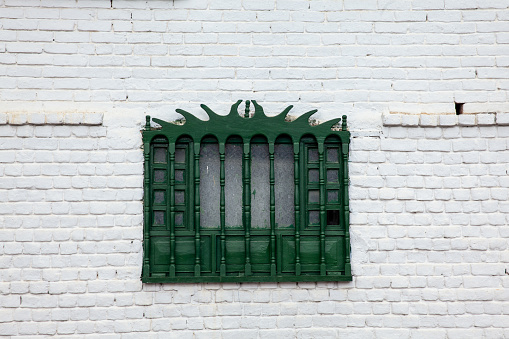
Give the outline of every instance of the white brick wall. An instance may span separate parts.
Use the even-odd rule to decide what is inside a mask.
[[[175,107],[194,109],[200,102],[226,106],[239,99],[256,99],[274,110],[281,110],[286,103],[300,103],[304,109],[319,108],[322,115],[350,114],[354,124],[366,127],[366,115],[372,115],[370,128],[376,129],[380,112],[425,113],[454,113],[454,101],[465,103],[465,112],[507,112],[509,33],[509,0],[328,0],[324,1],[294,0],[177,0],[80,0],[72,1],[50,0],[0,0],[0,89],[1,111],[40,112],[41,108],[48,111],[88,110],[92,104],[105,112],[115,108],[132,109],[138,112],[171,116]]]
[[[450,116],[426,116],[392,115],[384,117],[385,125],[376,136],[358,135],[352,139],[350,170],[352,268],[354,281],[343,283],[142,284],[140,280],[142,252],[142,177],[143,164],[139,126],[106,116],[102,125],[100,115],[70,119],[41,114],[36,117],[7,115],[0,127],[0,336],[28,338],[41,335],[126,338],[136,337],[215,338],[333,338],[346,336],[356,338],[509,338],[509,274],[509,203],[509,128],[505,114]]]
[[[420,338],[509,338],[509,111],[508,106],[509,0],[218,0],[72,0],[0,0],[0,337],[32,338],[41,336],[127,338]],[[179,107],[203,116],[198,104],[205,103],[218,112],[226,112],[237,99],[256,99],[272,114],[294,103],[296,114],[317,107],[321,118],[348,114],[352,133],[350,172],[352,268],[355,280],[347,283],[214,284],[142,284],[140,280],[142,251],[142,159],[140,130],[145,113],[167,119],[177,116],[170,112]],[[464,102],[465,115],[440,114],[454,112],[454,102]]]

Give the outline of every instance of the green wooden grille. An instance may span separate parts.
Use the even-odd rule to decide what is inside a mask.
[[[334,281],[351,280],[348,190],[348,155],[350,135],[346,127],[346,116],[317,125],[310,125],[308,119],[316,110],[308,112],[291,121],[285,120],[292,106],[273,117],[266,116],[261,106],[254,101],[255,113],[249,118],[250,101],[246,101],[246,111],[243,117],[238,114],[239,100],[232,106],[229,115],[218,115],[205,105],[200,105],[209,116],[209,121],[202,121],[186,111],[176,109],[185,119],[185,123],[172,123],[153,119],[161,128],[151,128],[149,115],[143,133],[145,163],[144,200],[144,254],[142,276],[143,282],[266,282],[289,281]],[[331,128],[341,121],[341,128]]]

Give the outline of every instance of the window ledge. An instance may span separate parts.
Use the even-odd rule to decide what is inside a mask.
[[[102,125],[103,121],[103,113],[0,113],[0,125],[78,125]]]
[[[426,114],[383,114],[383,125],[389,127],[399,126],[406,127],[442,127],[465,126],[484,126],[509,125],[509,113],[480,113],[476,114],[463,114],[459,115],[451,114],[434,115]]]

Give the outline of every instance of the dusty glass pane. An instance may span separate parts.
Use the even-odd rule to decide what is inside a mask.
[[[270,228],[270,188],[269,175],[270,165],[268,144],[253,144],[251,147],[251,224],[252,228]]]
[[[339,191],[337,190],[329,190],[327,191],[328,197],[327,199],[328,203],[338,203],[339,201]]]
[[[166,170],[163,170],[157,169],[155,170],[154,171],[154,182],[162,182],[166,181]]]
[[[154,191],[154,203],[159,204],[164,204],[165,202],[165,191],[163,190],[158,190]]]
[[[218,144],[202,144],[200,152],[200,199],[201,205],[200,224],[202,228],[220,227],[220,166],[219,149]]]
[[[154,211],[154,225],[164,225],[165,213],[164,211]]]
[[[328,147],[327,150],[327,162],[339,163],[338,153],[338,150],[340,150],[336,147]]]
[[[180,163],[184,163],[185,161],[185,149],[181,148],[177,148],[175,151],[175,162]]]
[[[178,212],[176,213],[175,214],[175,226],[177,227],[181,226],[180,227],[184,225],[184,216],[183,212]]]
[[[242,227],[242,153],[242,145],[238,144],[226,144],[225,157],[225,223],[227,227]]]
[[[175,193],[175,204],[184,204],[185,202],[185,191],[176,190]]]
[[[339,181],[339,174],[338,170],[334,169],[330,169],[328,170],[327,171],[327,182],[334,183],[338,183]]]
[[[339,171],[337,170],[327,170],[327,182],[339,182]]]
[[[166,163],[166,154],[167,148],[159,147],[155,147],[154,150],[154,162],[161,163]]]
[[[311,225],[315,225],[319,224],[319,211],[318,211],[313,210],[308,212],[309,216],[309,224]]]
[[[275,207],[276,225],[279,227],[288,227],[294,225],[294,184],[294,170],[293,149],[293,145],[289,144],[276,144],[275,147],[274,167],[275,171]]]
[[[319,159],[318,154],[318,149],[316,148],[308,148],[308,162],[318,162]]]
[[[328,210],[327,213],[327,225],[339,225],[339,210]]]
[[[319,170],[317,169],[310,169],[308,172],[308,180],[310,183],[314,183],[319,182]]]
[[[308,193],[308,202],[311,203],[319,203],[319,190],[309,190]]]
[[[175,170],[175,179],[176,183],[184,183],[184,170]]]

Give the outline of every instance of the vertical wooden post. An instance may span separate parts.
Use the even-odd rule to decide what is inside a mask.
[[[226,250],[225,243],[226,238],[225,229],[225,143],[219,143],[220,163],[220,228],[221,226],[220,243],[221,256],[220,263],[220,276],[226,276],[226,263],[225,254]]]
[[[342,154],[341,152],[343,171],[343,184],[343,201],[343,222],[345,233],[345,275],[351,275],[350,250],[350,244],[349,221],[349,195],[348,190],[349,182],[348,165],[349,143],[349,139],[346,143],[342,140]],[[342,119],[342,131],[347,131],[347,116],[343,114]]]
[[[325,186],[326,175],[324,155],[324,138],[317,138],[319,158],[319,193],[320,215],[320,275],[326,275],[325,250],[325,228],[327,223],[325,205],[326,201]]]
[[[169,219],[170,237],[170,254],[169,277],[175,277],[175,220],[175,206],[174,200],[175,188],[175,143],[169,143],[169,166],[170,190],[167,204],[168,203],[170,207]]]
[[[150,276],[149,246],[150,236],[149,238],[150,220],[151,193],[151,187],[150,183],[151,175],[150,171],[151,171],[150,163],[151,147],[150,143],[144,140],[144,169],[145,173],[144,186],[144,220],[143,247],[144,254],[142,274],[145,278]],[[146,116],[146,122],[145,129],[150,131],[150,116]]]
[[[200,142],[195,141],[194,144],[194,202],[194,216],[195,238],[195,267],[194,276],[200,276],[201,272],[200,243],[201,239],[200,238],[200,169],[199,165],[200,149]]]
[[[250,237],[251,221],[251,174],[250,158],[251,156],[250,149],[250,140],[246,140],[248,141],[244,141],[243,148],[243,216],[243,220],[245,235],[245,270],[244,274],[248,276],[252,274],[251,265],[251,241]]]
[[[269,148],[270,170],[270,180],[269,178],[270,186],[270,233],[271,263],[271,276],[276,276],[276,242],[275,227],[276,229],[275,220],[275,182],[274,159],[274,142],[269,141]]]
[[[300,161],[299,157],[300,143],[295,141],[293,146],[294,154],[294,187],[295,185],[294,194],[295,227],[295,275],[301,275],[300,250],[300,188]]]

